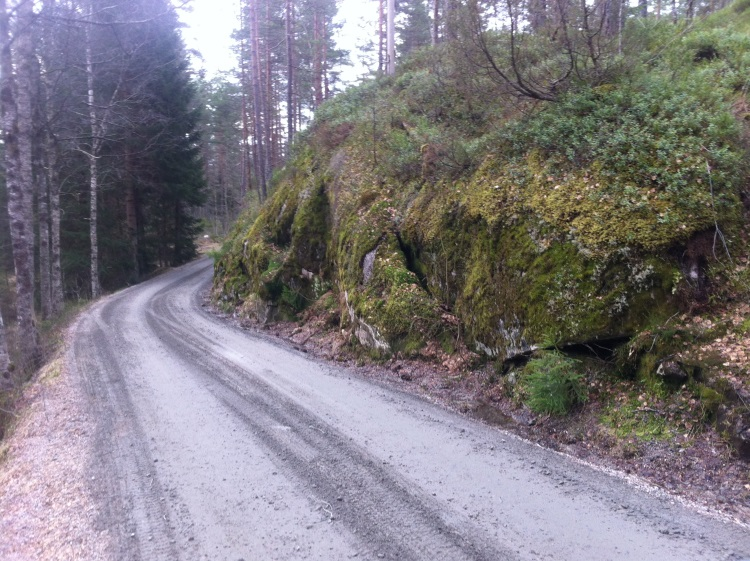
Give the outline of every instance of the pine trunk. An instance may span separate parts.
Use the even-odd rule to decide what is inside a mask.
[[[324,99],[329,99],[330,95],[330,89],[328,71],[328,34],[327,23],[324,17],[322,19],[321,25],[322,29],[322,71],[324,91],[323,95]]]
[[[386,74],[391,75],[395,74],[395,0],[387,0],[388,4],[387,15],[387,44],[386,67]]]
[[[254,119],[254,128],[256,148],[255,155],[259,196],[261,201],[265,200],[267,196],[266,171],[266,156],[263,143],[262,109],[265,105],[263,97],[262,79],[263,75],[260,57],[261,50],[260,45],[258,17],[256,4],[258,0],[250,0],[251,12],[250,16],[252,29],[251,48],[251,59],[253,71],[252,83],[253,91]]]
[[[322,43],[320,22],[321,17],[316,9],[313,18],[313,78],[314,100],[314,107],[316,108],[323,102],[323,82],[322,59]]]
[[[286,101],[287,105],[286,109],[287,115],[287,141],[288,147],[291,147],[295,132],[294,105],[294,82],[295,78],[294,71],[294,34],[293,21],[294,5],[293,0],[287,0],[286,5],[285,19],[287,62],[287,82]]]
[[[271,53],[270,42],[267,37],[264,45],[265,49],[264,56],[265,67],[264,71],[265,81],[265,96],[264,113],[265,119],[264,128],[266,152],[266,160],[265,165],[267,182],[270,178],[271,171],[275,168],[277,157],[273,135],[274,119],[274,101],[275,97],[273,87],[273,83],[271,65]],[[266,26],[271,26],[270,7],[266,1]]]
[[[246,19],[243,5],[240,5],[241,43],[240,59],[241,81],[242,103],[242,185],[241,189],[243,198],[250,189],[251,178],[250,145],[250,131],[247,94],[249,90],[248,73],[246,66],[247,54],[247,49],[245,41],[246,33]]]
[[[379,9],[378,32],[378,72],[382,74],[385,70],[385,0],[379,0]]]

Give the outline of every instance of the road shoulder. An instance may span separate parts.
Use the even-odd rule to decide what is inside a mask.
[[[94,561],[111,557],[111,541],[108,529],[98,526],[99,509],[90,484],[89,460],[96,431],[96,422],[92,413],[86,407],[87,399],[72,370],[66,366],[63,352],[57,354],[25,388],[19,406],[20,413],[11,435],[2,444],[2,460],[0,466],[0,529],[0,557],[6,561],[49,561],[79,559]]]

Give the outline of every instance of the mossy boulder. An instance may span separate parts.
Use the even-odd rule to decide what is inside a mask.
[[[572,87],[554,104],[539,107],[491,97],[493,85],[466,71],[445,45],[442,55],[405,65],[400,76],[364,84],[319,107],[315,123],[301,135],[297,151],[273,187],[273,194],[252,226],[234,233],[229,251],[216,263],[216,295],[238,305],[249,302],[267,318],[270,305],[282,316],[292,316],[331,288],[339,298],[341,324],[363,343],[384,352],[413,352],[427,341],[451,333],[487,355],[503,359],[541,347],[628,337],[707,300],[711,288],[710,265],[740,243],[740,193],[745,180],[743,122],[731,113],[737,93],[728,86],[706,87],[723,73],[722,64],[663,55],[648,69],[605,85]]]
[[[263,322],[273,319],[273,314],[268,314],[268,305],[281,306],[282,316],[289,316],[300,310],[328,290],[329,274],[326,258],[329,234],[328,200],[323,178],[316,171],[315,161],[308,151],[299,156],[294,166],[289,166],[278,188],[264,206],[256,220],[248,230],[235,233],[228,251],[216,262],[214,274],[214,293],[240,307],[249,300],[253,303],[245,308]]]

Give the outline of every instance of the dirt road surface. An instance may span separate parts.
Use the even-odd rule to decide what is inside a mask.
[[[514,561],[518,560],[737,561],[750,558],[750,528],[700,512],[647,485],[588,466],[399,391],[363,380],[347,369],[315,361],[275,340],[227,324],[204,311],[201,296],[210,283],[211,261],[201,260],[100,301],[78,322],[67,361],[71,375],[81,380],[97,425],[90,467],[92,489],[101,509],[98,522],[113,538],[113,559],[245,561],[316,559],[330,561],[350,559]]]

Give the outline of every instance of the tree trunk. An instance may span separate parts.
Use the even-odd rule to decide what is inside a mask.
[[[454,19],[454,3],[458,0],[444,0],[443,11],[443,23],[444,37],[447,37],[451,41],[455,41],[458,36]]]
[[[538,32],[545,28],[547,25],[548,14],[547,13],[548,9],[546,0],[531,0],[529,3],[529,15],[528,15],[530,26],[534,32]]]
[[[256,148],[255,155],[259,196],[261,201],[265,200],[267,196],[266,170],[265,166],[266,158],[263,142],[262,109],[265,105],[263,97],[262,78],[262,66],[260,58],[261,52],[257,9],[256,4],[258,0],[250,0],[251,13],[250,17],[252,30],[251,45],[251,60],[253,71],[252,83],[253,91],[254,119],[254,130]]]
[[[14,37],[16,48],[17,87],[14,93],[13,72],[13,59],[10,46],[9,23],[5,0],[0,0],[0,38],[3,42],[1,61],[2,86],[0,90],[3,118],[5,147],[6,181],[8,193],[8,207],[16,280],[17,297],[16,301],[19,347],[21,352],[22,370],[37,368],[41,358],[38,335],[34,315],[34,277],[32,203],[32,158],[31,59],[34,55],[34,46],[30,30],[33,20],[33,6],[31,2],[22,2],[18,7],[18,28],[20,32]]]
[[[433,0],[433,19],[431,29],[431,38],[432,46],[436,46],[439,41],[439,16],[440,12],[439,10],[440,4],[439,0]]]
[[[51,281],[50,223],[49,216],[49,174],[46,169],[49,166],[40,162],[37,171],[37,181],[38,189],[37,193],[39,233],[39,265],[40,275],[41,309],[43,319],[48,319],[53,316]]]
[[[60,207],[60,183],[57,171],[57,147],[51,145],[51,141],[49,141],[48,155],[50,184],[49,185],[50,221],[51,294],[53,315],[59,315],[64,309],[64,295],[62,279],[60,235],[61,212]]]
[[[0,0],[0,38],[2,42],[0,54],[0,112],[2,116],[3,138],[5,145],[5,162],[6,186],[9,187],[9,183],[13,178],[12,171],[15,166],[15,162],[11,161],[11,152],[18,149],[8,142],[12,142],[15,132],[15,102],[13,94],[12,69],[12,59],[10,46],[9,15],[7,11],[6,0]],[[6,389],[11,389],[14,385],[10,379],[10,362],[4,323],[0,313],[0,376]]]
[[[2,315],[0,312],[0,390],[5,389],[12,389],[15,385],[11,377],[10,366],[10,359],[8,350],[6,334]]]
[[[294,4],[293,0],[286,0],[286,7],[285,17],[286,35],[287,67],[287,89],[286,93],[287,97],[286,101],[287,123],[287,141],[288,147],[291,147],[294,138],[295,130],[294,107],[294,82],[295,78],[294,71],[294,29],[293,24]]]
[[[48,62],[42,58],[44,68],[42,84],[43,90],[42,100],[45,108],[44,138],[45,180],[46,198],[40,204],[40,222],[44,224],[42,204],[47,203],[48,220],[50,312],[53,317],[62,313],[64,306],[64,296],[62,282],[60,242],[60,184],[58,170],[58,146],[53,135],[49,121],[49,116],[52,94],[55,88],[54,81],[50,72]],[[52,34],[49,16],[54,13],[54,0],[45,0],[43,10],[48,15],[43,21],[42,33],[46,37]],[[40,226],[40,237],[43,237]],[[47,269],[42,265],[42,270]]]
[[[378,73],[383,73],[385,70],[385,4],[386,0],[379,0],[379,9],[378,32]]]
[[[88,91],[87,96],[89,112],[91,143],[88,155],[89,171],[89,208],[90,260],[91,299],[96,299],[100,295],[97,222],[98,168],[97,156],[99,141],[97,114],[95,105],[93,60],[91,44],[90,27],[86,27],[86,67]]]
[[[270,41],[267,36],[264,46],[265,78],[265,97],[264,112],[265,120],[264,124],[265,144],[266,149],[265,153],[266,159],[265,163],[266,177],[266,183],[270,178],[270,174],[276,165],[277,157],[273,136],[274,116],[274,102],[275,98],[273,86],[273,81],[271,67],[271,56]],[[270,27],[270,8],[267,0],[266,5],[266,25]]]
[[[391,75],[395,74],[395,0],[387,0],[388,4],[387,15],[387,44],[386,67],[386,74]]]
[[[322,46],[321,27],[320,23],[321,17],[316,9],[313,18],[313,77],[314,99],[314,107],[316,108],[323,102],[323,81],[322,58]]]
[[[37,207],[39,250],[39,280],[41,311],[42,319],[46,320],[52,317],[51,275],[50,264],[49,204],[49,185],[48,164],[46,156],[47,145],[46,141],[47,101],[48,94],[41,76],[41,70],[38,57],[32,57],[32,64],[35,87],[36,102],[34,106],[33,117],[33,157],[32,168],[34,185],[33,190],[37,198]]]
[[[223,231],[227,233],[230,222],[229,209],[228,182],[226,179],[227,172],[226,151],[226,141],[224,137],[223,131],[217,131],[217,152],[218,174],[217,178],[218,188],[217,190],[222,198],[221,206],[222,214],[222,219],[221,219]]]
[[[249,140],[250,136],[247,93],[249,90],[248,72],[246,66],[247,54],[247,49],[245,41],[247,30],[245,23],[246,19],[242,4],[240,8],[241,50],[240,52],[242,107],[242,185],[241,189],[243,198],[250,188],[251,179],[250,166],[250,144]]]
[[[139,257],[140,246],[138,234],[139,230],[137,206],[137,191],[134,182],[132,155],[129,148],[126,148],[125,161],[127,183],[125,197],[126,224],[131,264],[133,272],[132,277],[133,284],[139,282],[142,274]]]
[[[323,80],[323,99],[325,100],[330,98],[330,90],[328,70],[328,34],[327,23],[324,16],[321,21],[322,33],[322,66],[321,68]]]
[[[182,254],[183,238],[181,234],[182,224],[182,218],[181,205],[178,199],[174,204],[174,226],[173,230],[174,234],[173,245],[173,256],[170,265],[175,266],[181,262]]]

